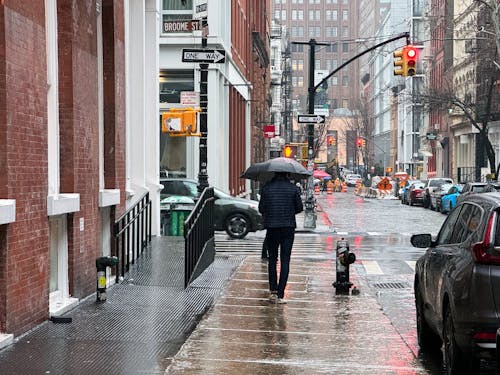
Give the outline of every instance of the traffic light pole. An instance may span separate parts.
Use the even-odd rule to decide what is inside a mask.
[[[200,63],[200,106],[201,112],[199,116],[200,120],[200,131],[201,135],[199,143],[199,165],[198,184],[197,189],[200,196],[205,188],[209,186],[208,182],[207,165],[207,136],[208,138],[207,120],[208,100],[207,93],[208,71],[208,63]],[[207,48],[207,38],[205,30],[207,26],[207,18],[202,18],[202,48]]]
[[[381,46],[402,38],[406,38],[409,45],[409,33],[405,32],[395,37],[391,38],[376,45],[351,58],[329,74],[316,85],[314,83],[315,57],[315,49],[316,45],[329,45],[329,43],[319,43],[314,39],[310,39],[309,42],[291,42],[294,44],[305,44],[309,45],[309,75],[308,98],[308,114],[314,114],[315,98],[316,90],[332,76],[347,65],[361,56]],[[308,169],[311,173],[308,179],[307,184],[305,207],[305,211],[304,228],[316,228],[316,218],[314,192],[314,178],[312,174],[314,167],[314,123],[308,123]]]

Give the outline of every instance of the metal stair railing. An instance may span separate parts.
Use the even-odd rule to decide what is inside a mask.
[[[184,226],[185,250],[185,263],[184,286],[185,288],[205,270],[214,260],[215,253],[213,213],[215,196],[213,187],[206,187],[197,201],[195,206],[185,221]]]
[[[124,276],[129,270],[131,264],[134,264],[136,259],[141,255],[143,251],[151,241],[152,218],[151,201],[147,191],[138,201],[135,205],[131,207],[115,221],[113,228],[113,235],[115,243],[114,253],[118,258],[118,266],[116,274],[116,282],[119,283],[119,277]]]

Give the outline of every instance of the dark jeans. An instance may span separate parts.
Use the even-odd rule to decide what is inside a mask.
[[[278,298],[283,298],[289,274],[289,266],[292,248],[294,240],[295,228],[291,227],[285,227],[283,228],[268,228],[266,236],[267,240],[269,256],[268,266],[269,284],[271,291],[277,291]],[[280,250],[280,269],[279,284],[277,278],[277,269],[278,247]]]

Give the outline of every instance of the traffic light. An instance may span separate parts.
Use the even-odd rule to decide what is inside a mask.
[[[334,136],[330,134],[331,135],[327,135],[327,145],[330,146],[334,146],[336,143],[335,137]]]
[[[360,137],[359,136],[356,140],[356,144],[358,148],[361,148],[363,145],[363,139]]]
[[[167,112],[163,112],[161,118],[162,116],[161,124],[162,132],[167,133],[171,136],[198,136],[202,134],[196,133],[197,127],[197,114],[201,110],[196,108],[172,108]]]
[[[405,77],[412,76],[416,75],[418,52],[417,48],[411,45],[407,45],[400,50],[393,52],[394,60],[394,66],[398,68],[394,70],[394,75],[400,75]]]
[[[398,68],[394,69],[394,74],[395,76],[399,75],[403,76],[405,75],[404,58],[403,60],[404,52],[404,47],[403,49],[395,51],[393,54],[394,58],[394,66]]]
[[[285,145],[283,149],[283,156],[289,158],[295,157],[294,156],[293,150],[292,146],[289,145]]]
[[[366,147],[366,140],[364,139],[362,139],[362,143],[361,147],[364,148]]]
[[[416,73],[417,55],[418,53],[416,48],[410,45],[404,48],[405,54],[404,61],[405,59],[405,76],[414,76]]]

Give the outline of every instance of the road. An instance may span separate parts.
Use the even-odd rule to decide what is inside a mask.
[[[327,215],[331,223],[331,230],[320,234],[297,232],[292,257],[323,258],[334,257],[337,241],[343,237],[349,241],[350,248],[356,255],[356,261],[352,266],[358,277],[358,288],[362,288],[363,292],[372,294],[387,317],[404,342],[430,374],[443,374],[441,358],[428,358],[419,353],[416,335],[416,331],[413,283],[415,262],[425,250],[412,247],[410,243],[411,235],[417,233],[429,233],[436,234],[447,216],[422,207],[402,205],[398,199],[376,199],[362,198],[354,195],[351,188],[347,193],[337,193],[330,195],[321,195],[317,197],[320,209]],[[235,246],[234,240],[227,239],[222,235],[217,235],[216,242],[218,252],[245,254],[260,254],[264,231],[248,235]],[[494,364],[483,363],[481,374],[495,374]]]

